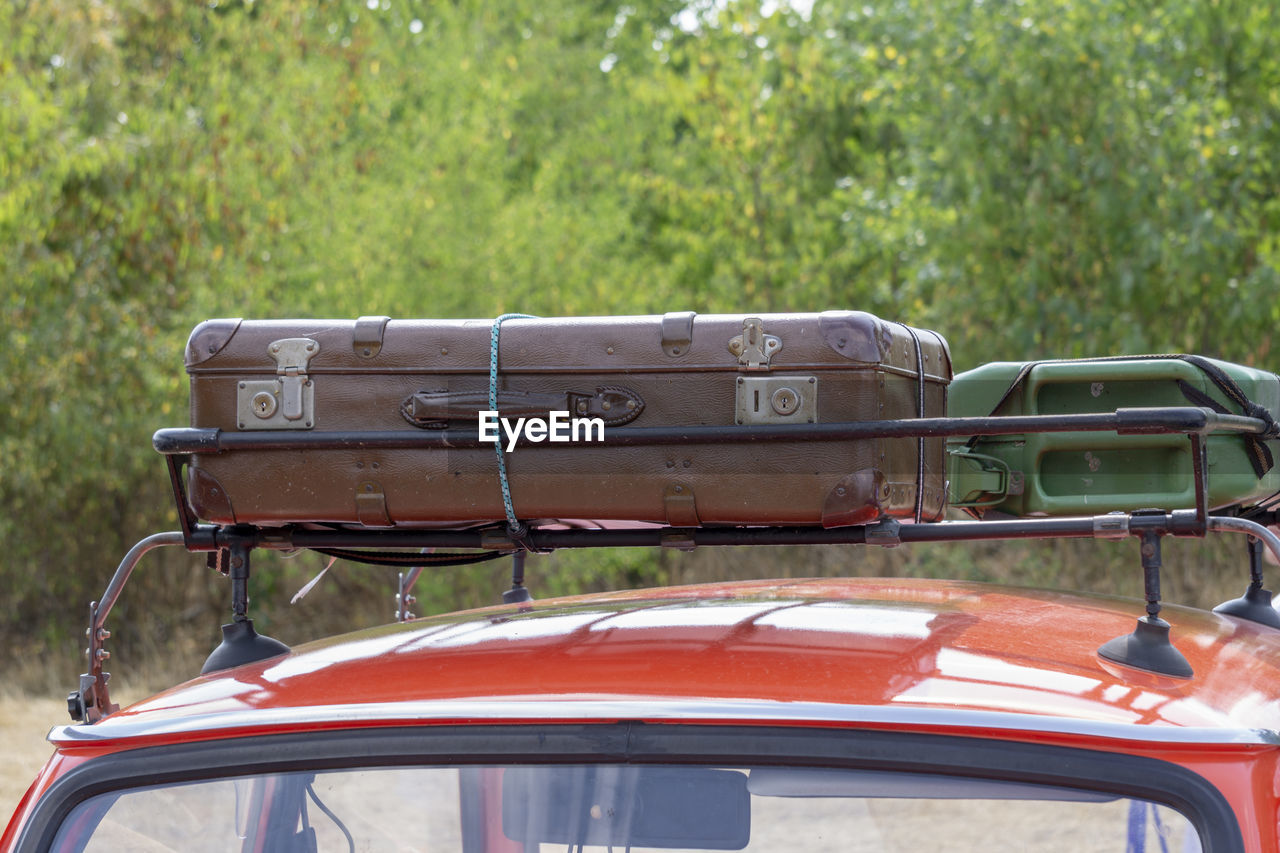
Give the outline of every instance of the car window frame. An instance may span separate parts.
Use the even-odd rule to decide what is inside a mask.
[[[1200,834],[1203,853],[1245,853],[1240,823],[1225,796],[1208,780],[1188,768],[1160,759],[1076,747],[931,733],[857,729],[622,721],[618,722],[403,726],[262,734],[137,748],[101,756],[74,768],[51,785],[34,808],[14,848],[21,853],[49,850],[62,824],[76,806],[94,796],[136,788],[258,774],[420,765],[488,765],[556,763],[678,764],[821,767],[935,773],[1081,789],[1159,803],[1180,811]]]

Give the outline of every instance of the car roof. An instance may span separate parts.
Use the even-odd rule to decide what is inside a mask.
[[[1275,743],[1280,710],[1280,631],[1190,608],[1167,606],[1162,614],[1173,625],[1172,638],[1196,671],[1191,679],[1172,679],[1114,665],[1096,655],[1101,643],[1132,631],[1143,603],[1127,599],[934,580],[817,579],[726,583],[584,596],[472,611],[378,627],[301,646],[287,655],[195,679],[89,725],[58,727],[49,736],[57,744],[203,737],[240,731],[440,721],[673,719],[787,723],[892,725],[1042,732],[1166,742]]]

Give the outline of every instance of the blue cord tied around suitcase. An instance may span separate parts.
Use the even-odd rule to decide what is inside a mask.
[[[494,445],[496,455],[501,491],[508,525],[507,530],[509,537],[524,550],[533,551],[527,540],[529,528],[517,518],[514,511],[501,437]],[[497,412],[497,393],[499,338],[501,324],[508,319],[531,319],[536,316],[517,313],[509,313],[498,316],[492,323],[491,336],[489,382],[489,409]]]

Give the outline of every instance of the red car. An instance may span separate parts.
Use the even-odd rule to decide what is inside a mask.
[[[1176,679],[1113,663],[1098,654],[1099,643],[1130,630],[1139,607],[1132,601],[941,581],[811,580],[739,583],[609,594],[516,604],[370,629],[192,680],[92,724],[54,728],[55,754],[23,800],[0,843],[2,850],[452,850],[482,853],[552,849],[1098,851],[1276,851],[1280,769],[1280,636],[1275,629],[1216,614],[1169,606],[1165,612],[1194,676]]]

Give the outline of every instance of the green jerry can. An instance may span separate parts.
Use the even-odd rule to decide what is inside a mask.
[[[949,439],[950,504],[980,517],[989,511],[1016,517],[1086,515],[1141,508],[1180,509],[1196,506],[1191,443],[1186,435],[1120,435],[1108,432],[1047,432],[1015,435]],[[956,375],[949,391],[948,416],[957,417],[1110,413],[1122,408],[1198,406],[1243,415],[1242,406],[1221,387],[1224,378],[1253,403],[1280,414],[1280,377],[1261,370],[1206,358],[1169,356],[1035,362],[996,362]],[[1262,442],[1238,434],[1218,433],[1206,438],[1209,508],[1257,505],[1280,493],[1280,466],[1268,465]],[[1279,442],[1264,442],[1274,452]]]

